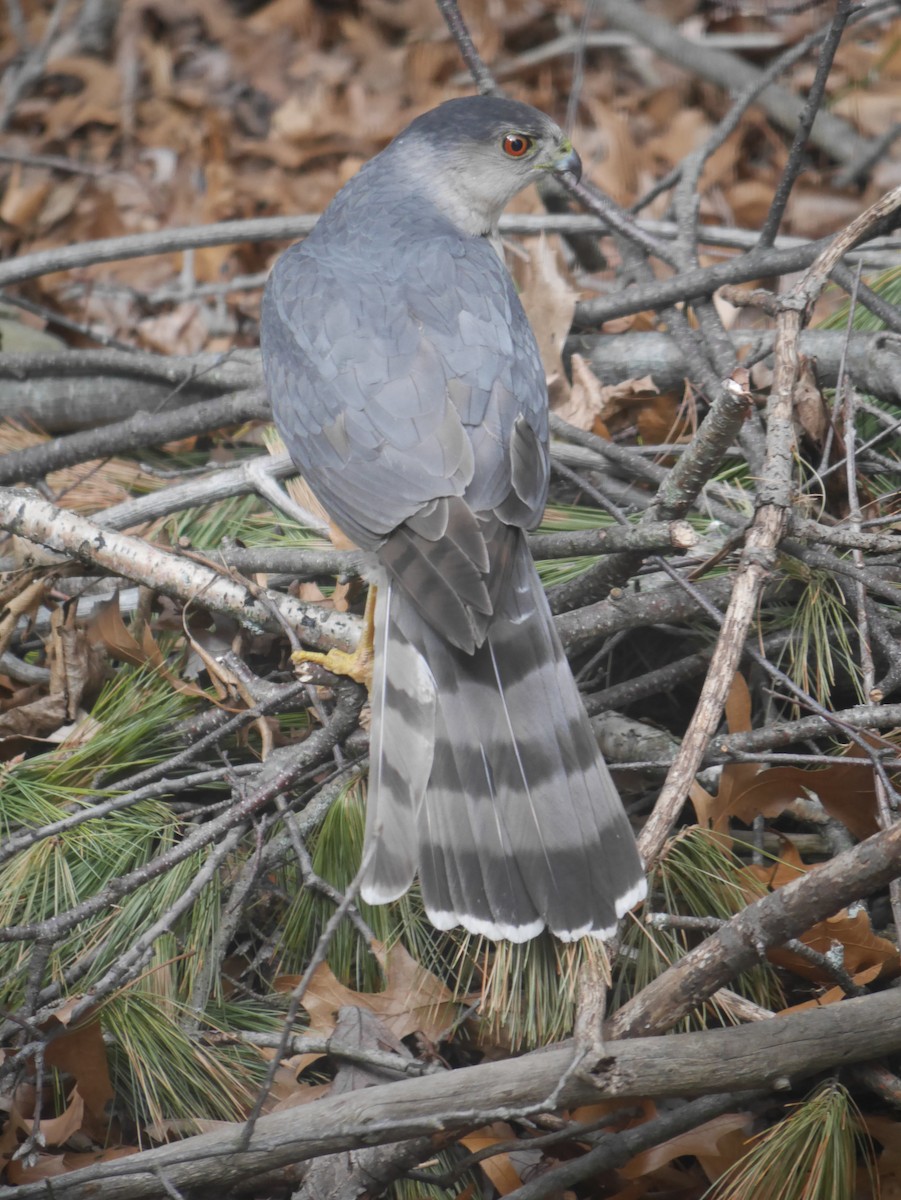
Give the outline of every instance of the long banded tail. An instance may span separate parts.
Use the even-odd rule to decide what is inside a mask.
[[[449,644],[391,582],[379,593],[366,845],[375,842],[362,893],[370,902],[383,902],[404,893],[418,867],[427,914],[439,929],[457,925],[492,938],[526,941],[546,926],[561,940],[610,935],[618,918],[646,894],[645,879],[629,823],[598,747],[556,632],[546,599],[523,537],[514,552],[509,583],[483,643],[471,655]]]

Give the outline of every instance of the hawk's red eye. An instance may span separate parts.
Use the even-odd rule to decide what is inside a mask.
[[[503,140],[502,147],[505,153],[510,157],[519,158],[524,156],[529,150],[533,143],[532,139],[522,134],[507,134]]]

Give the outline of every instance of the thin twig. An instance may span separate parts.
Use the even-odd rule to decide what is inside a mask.
[[[836,8],[821,47],[814,79],[807,96],[793,139],[786,164],[780,177],[764,224],[760,232],[759,245],[766,248],[772,245],[782,220],[790,195],[803,164],[803,156],[812,127],[822,105],[826,86],[840,41],[852,10],[852,0],[837,0]]]

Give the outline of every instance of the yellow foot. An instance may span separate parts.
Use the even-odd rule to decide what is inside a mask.
[[[333,648],[326,653],[302,650],[296,651],[291,655],[291,661],[296,665],[307,663],[317,664],[334,674],[350,677],[358,683],[364,684],[371,692],[374,657],[374,618],[376,589],[372,586],[368,592],[364,616],[364,625],[358,647],[351,653]]]
[[[349,677],[371,689],[373,662],[372,650],[359,646],[353,654],[333,648],[326,653],[301,650],[293,652],[290,660],[297,666],[307,663],[317,664],[334,674]]]

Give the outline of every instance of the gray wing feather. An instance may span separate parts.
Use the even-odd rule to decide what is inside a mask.
[[[485,239],[463,239],[441,218],[411,242],[410,232],[426,220],[418,203],[401,228],[385,231],[376,248],[363,240],[353,272],[331,249],[348,217],[341,206],[327,212],[313,236],[287,251],[275,266],[264,300],[261,339],[275,418],[289,451],[339,526],[360,546],[375,549],[388,534],[438,496],[464,496],[473,512],[495,509],[511,491],[511,435],[517,416],[532,429],[534,441],[546,458],[547,423],[543,373],[534,340],[506,269]],[[528,523],[538,522],[544,499],[543,492],[522,515]],[[383,202],[404,209],[404,200],[392,195]]]

